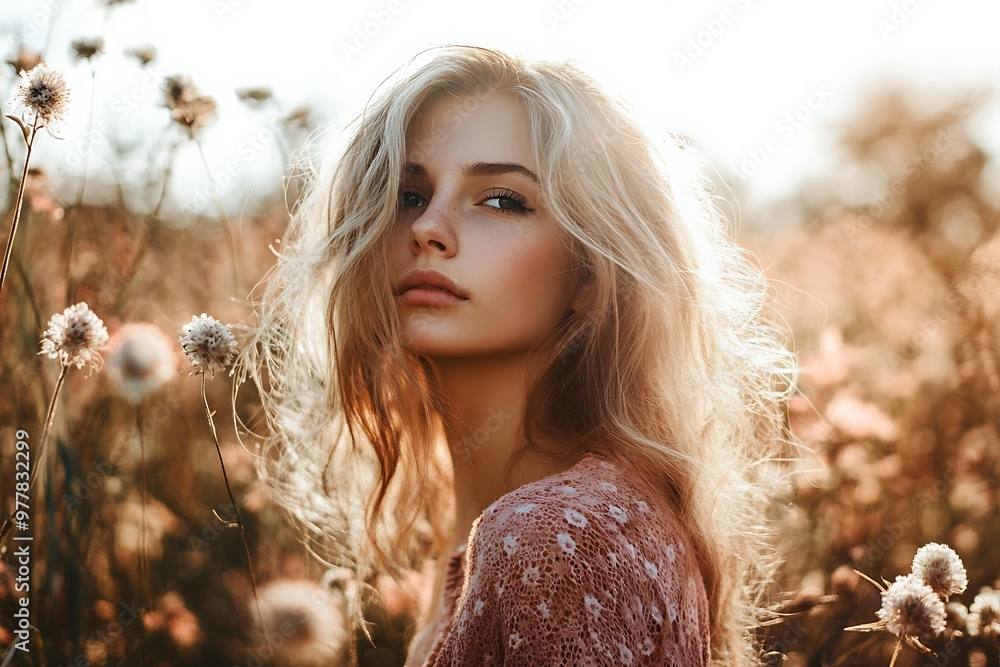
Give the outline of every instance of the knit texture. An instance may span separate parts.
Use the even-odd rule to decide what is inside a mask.
[[[704,584],[686,533],[675,516],[640,490],[617,465],[588,453],[573,468],[523,486],[497,500],[474,522],[468,545],[449,556],[441,610],[423,647],[416,647],[408,664],[428,667],[487,665],[527,666],[568,665],[673,665],[691,667],[710,664],[708,604]]]

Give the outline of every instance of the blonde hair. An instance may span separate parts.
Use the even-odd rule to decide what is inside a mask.
[[[361,581],[381,571],[398,577],[425,558],[449,553],[451,470],[429,363],[404,346],[385,255],[387,234],[396,220],[401,180],[407,160],[406,130],[432,95],[449,94],[460,100],[495,91],[516,97],[528,118],[535,162],[547,209],[569,239],[580,282],[593,284],[589,304],[563,318],[530,359],[536,381],[528,389],[523,435],[532,448],[568,462],[593,449],[628,464],[676,510],[694,541],[709,597],[713,660],[729,665],[756,661],[750,634],[774,560],[765,529],[766,495],[759,464],[785,434],[781,405],[791,389],[796,360],[765,316],[767,293],[763,274],[727,236],[727,221],[712,202],[710,183],[679,139],[659,151],[627,111],[569,63],[526,62],[494,50],[452,45],[435,49],[431,61],[402,74],[367,107],[340,159],[323,165],[293,217],[277,264],[269,274],[252,340],[240,356],[237,386],[249,376],[257,385],[270,431],[261,437],[261,474],[290,513],[311,530],[311,543],[326,561],[353,569]],[[543,449],[538,436],[564,445]]]

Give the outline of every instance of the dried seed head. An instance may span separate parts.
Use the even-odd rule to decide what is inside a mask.
[[[125,50],[126,55],[129,55],[137,59],[142,66],[145,66],[156,58],[157,52],[154,46],[150,45],[144,45],[131,48]]]
[[[18,74],[22,71],[30,71],[43,62],[40,54],[27,48],[26,46],[22,45],[18,49],[17,54],[6,61],[14,70],[14,74]]]
[[[202,315],[193,317],[192,321],[181,328],[179,340],[191,363],[189,374],[208,373],[209,377],[213,377],[216,371],[224,371],[234,358],[237,350],[237,343],[228,326],[203,313]]]
[[[103,52],[105,43],[102,37],[98,36],[91,38],[85,38],[71,42],[71,47],[77,60],[90,60]]]
[[[978,594],[969,608],[969,613],[967,619],[967,628],[969,636],[1000,637],[1000,592],[986,587]]]
[[[37,121],[39,125],[49,127],[64,120],[69,104],[69,91],[62,74],[57,70],[42,62],[29,72],[22,71],[20,85],[8,103],[12,108],[24,107],[21,118],[29,127]]]
[[[265,87],[255,87],[236,90],[237,98],[244,102],[256,104],[261,104],[269,99],[273,96],[272,89]]]
[[[131,403],[138,404],[143,398],[159,389],[177,375],[178,356],[172,340],[157,327],[146,323],[124,324],[110,339],[108,347],[107,375],[120,394]]]
[[[39,354],[44,354],[54,359],[59,359],[64,366],[74,365],[80,369],[86,364],[90,365],[91,370],[100,370],[104,362],[98,350],[105,346],[109,339],[107,331],[103,323],[89,308],[84,301],[52,316],[48,323],[48,328],[44,333]]]
[[[882,607],[877,613],[879,619],[885,622],[888,631],[900,637],[909,637],[926,638],[940,635],[945,630],[945,606],[940,597],[925,583],[913,574],[905,576],[897,576],[896,580],[882,595]]]
[[[180,75],[166,77],[164,84],[165,105],[171,112],[171,118],[192,133],[199,127],[203,126],[216,109],[216,103],[214,99],[199,92],[187,78]]]
[[[261,586],[259,593],[262,629],[266,636],[270,636],[280,628],[287,640],[280,647],[276,646],[276,656],[283,664],[306,665],[341,664],[345,662],[350,637],[348,621],[340,601],[327,587],[303,580],[278,579]]]
[[[929,543],[920,548],[913,559],[912,568],[913,574],[924,581],[928,585],[939,595],[946,599],[951,595],[963,592],[968,585],[968,581],[965,567],[957,553],[948,546],[936,543]]]

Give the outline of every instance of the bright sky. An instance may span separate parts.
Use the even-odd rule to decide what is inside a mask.
[[[337,4],[300,0],[138,0],[107,11],[95,0],[2,0],[0,26],[40,48],[51,25],[50,63],[65,69],[73,89],[76,124],[64,131],[70,149],[84,141],[91,82],[88,67],[72,63],[67,44],[73,39],[100,34],[106,38],[108,54],[97,61],[95,127],[108,118],[111,128],[95,137],[91,169],[100,172],[109,162],[108,138],[162,131],[164,115],[158,90],[122,49],[148,43],[158,47],[158,74],[189,73],[200,88],[220,101],[219,119],[205,135],[205,151],[216,172],[235,160],[242,178],[260,192],[275,184],[278,154],[263,141],[259,149],[247,149],[260,135],[266,112],[245,110],[233,94],[234,87],[270,85],[286,111],[308,102],[338,130],[357,113],[376,86],[413,55],[433,44],[461,43],[495,47],[533,58],[570,59],[632,105],[654,135],[673,130],[687,135],[746,202],[790,194],[804,175],[831,168],[830,124],[853,107],[861,91],[891,76],[923,86],[995,85],[1000,83],[1000,2],[985,0],[848,0],[821,3],[798,0],[719,0],[712,2],[613,0],[506,0],[497,3],[468,0],[361,0]],[[181,156],[193,188],[206,173],[192,150]],[[228,208],[254,196],[245,182],[224,189]],[[980,127],[988,146],[1000,153],[1000,121]],[[67,145],[49,142],[47,157],[66,161]],[[754,167],[752,175],[740,174],[741,163]],[[123,90],[136,100],[123,106]],[[10,54],[12,37],[0,44]],[[762,165],[745,163],[753,153]]]

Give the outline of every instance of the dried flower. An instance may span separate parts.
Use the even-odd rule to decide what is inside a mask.
[[[919,638],[940,635],[945,629],[945,607],[943,602],[926,583],[912,574],[905,576],[897,576],[896,580],[882,595],[882,606],[877,615],[885,624],[888,631],[900,637],[915,637]]]
[[[207,372],[211,378],[216,371],[224,371],[236,354],[237,344],[228,325],[223,325],[215,319],[203,313],[200,317],[195,315],[190,323],[183,326],[181,330],[180,342],[191,363],[191,374]]]
[[[961,560],[955,551],[948,546],[936,543],[929,543],[920,548],[913,559],[912,568],[913,574],[930,586],[935,593],[946,599],[951,595],[963,592],[968,584],[966,570]]]
[[[99,36],[91,38],[85,38],[71,42],[71,47],[75,54],[76,60],[90,60],[103,52],[105,43],[102,37]]]
[[[10,106],[15,108],[21,106],[25,108],[20,119],[29,126],[35,124],[36,120],[39,124],[47,127],[56,124],[64,119],[69,103],[69,91],[62,74],[57,70],[44,63],[36,66],[29,72],[21,71],[21,81],[17,90],[8,102]]]
[[[146,396],[156,391],[176,376],[178,358],[175,349],[170,338],[154,325],[143,323],[124,324],[111,338],[108,345],[108,364],[107,375],[122,396],[131,403],[137,404]]]
[[[126,55],[129,55],[137,59],[142,66],[146,66],[150,62],[156,58],[157,52],[154,46],[150,45],[144,45],[131,48],[125,50]]]
[[[959,636],[967,629],[968,610],[966,606],[960,602],[953,601],[947,603],[945,608],[946,614],[946,630],[949,634],[948,639],[953,639],[956,635]]]
[[[309,106],[300,106],[293,110],[290,114],[285,117],[284,122],[287,126],[292,127],[308,128],[310,123],[310,119],[312,111]]]
[[[27,48],[26,46],[21,45],[18,50],[17,54],[6,61],[14,70],[15,74],[19,74],[22,71],[30,71],[43,62],[40,54]]]
[[[1000,637],[1000,592],[985,586],[970,605],[967,620],[968,635],[972,636]]]
[[[238,98],[242,101],[260,104],[266,101],[272,97],[273,93],[271,89],[266,87],[253,87],[249,88],[239,89],[235,91]]]
[[[275,657],[281,656],[280,663],[296,665],[300,667],[320,667],[333,664],[342,664],[346,657],[349,638],[347,619],[342,609],[340,601],[324,587],[308,581],[290,580],[271,581],[260,589],[260,604],[264,636],[284,636],[283,644],[275,643]]]
[[[171,112],[171,118],[193,133],[194,129],[203,125],[216,108],[216,103],[214,99],[199,92],[187,78],[180,75],[175,75],[166,78],[164,83],[165,105]]]
[[[107,331],[103,323],[89,308],[84,301],[66,309],[60,314],[53,315],[41,341],[41,354],[47,355],[51,358],[58,358],[64,366],[74,365],[81,369],[85,364],[89,364],[92,370],[100,370],[104,361],[99,352],[109,340]]]

